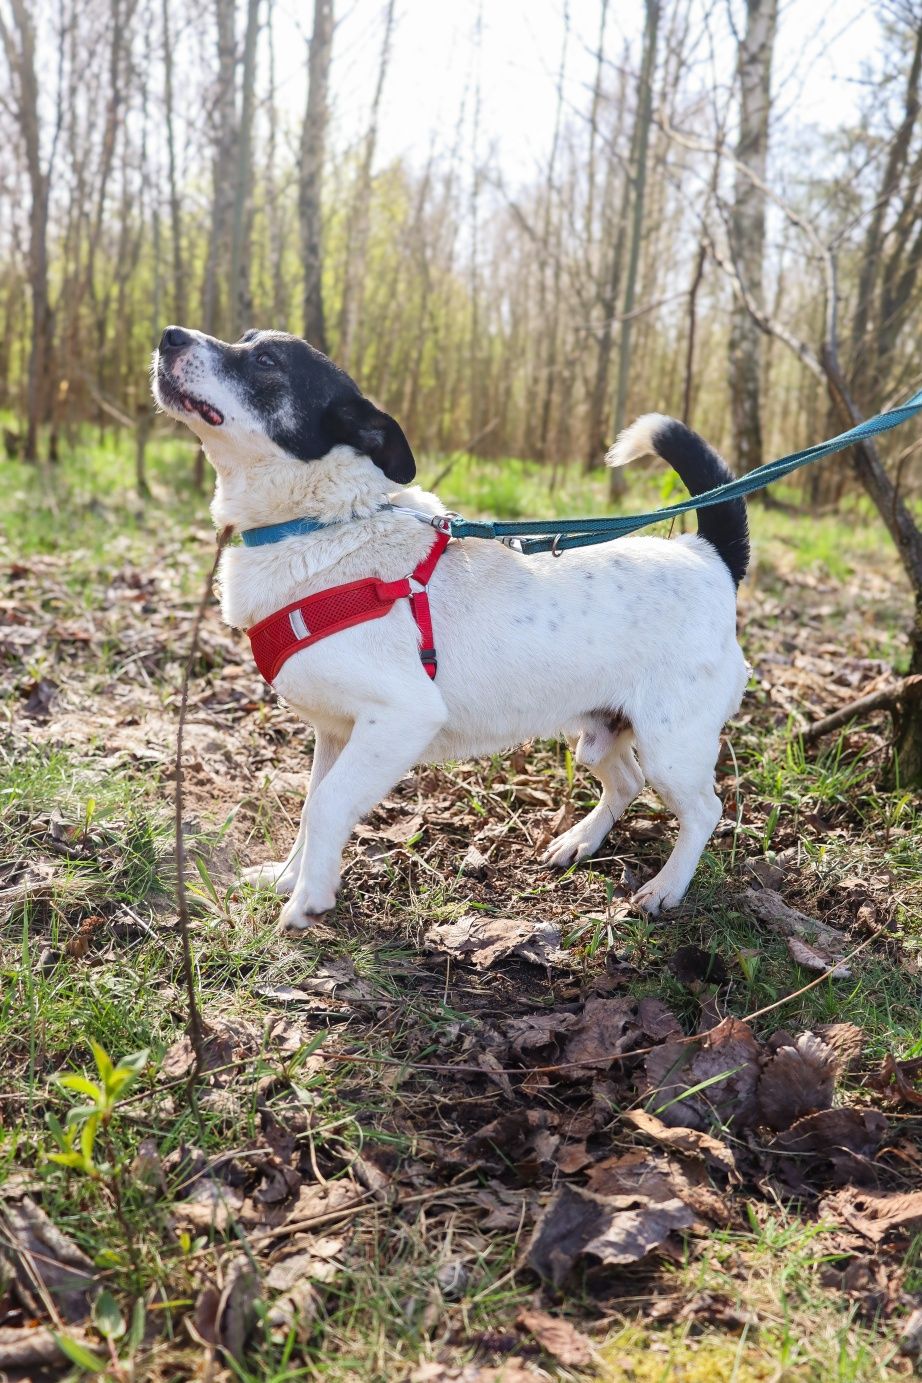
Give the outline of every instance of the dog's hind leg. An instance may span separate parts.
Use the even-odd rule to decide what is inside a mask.
[[[647,778],[665,804],[677,816],[679,828],[676,844],[665,864],[656,876],[638,890],[633,900],[652,916],[678,905],[684,897],[706,844],[722,815],[722,804],[715,791],[714,773],[719,747],[719,732],[696,725],[690,715],[683,725],[681,737],[674,731],[664,734],[660,730],[651,735],[638,734],[637,746],[641,765]]]
[[[316,729],[314,749],[307,795],[302,809],[298,835],[285,861],[272,861],[245,869],[241,873],[241,880],[257,888],[271,889],[282,896],[289,896],[294,889],[305,844],[307,828],[308,805],[311,796],[336,761],[344,746],[345,741],[327,731]]]
[[[420,696],[412,705],[376,705],[358,715],[351,735],[343,750],[315,790],[309,793],[305,812],[306,838],[292,895],[281,914],[281,928],[300,930],[310,927],[317,918],[333,908],[339,884],[342,851],[354,827],[424,755],[447,716],[442,699],[433,689],[429,697]]]
[[[544,863],[559,868],[566,868],[594,854],[600,847],[613,825],[643,788],[644,778],[633,752],[633,732],[629,729],[613,732],[593,725],[582,730],[576,753],[577,762],[586,764],[599,779],[603,789],[599,803],[583,820],[554,840],[544,854]]]

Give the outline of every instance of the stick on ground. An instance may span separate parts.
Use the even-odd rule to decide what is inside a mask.
[[[197,608],[193,625],[189,649],[184,668],[177,728],[175,766],[175,835],[177,882],[177,908],[182,943],[183,967],[188,1007],[188,1033],[196,1057],[191,1079],[196,1078],[202,1066],[204,1030],[196,998],[185,877],[185,852],[183,826],[184,792],[183,767],[183,742],[191,673],[197,651],[201,625],[208,603],[212,596],[213,585],[221,555],[233,532],[233,527],[228,525],[218,535],[216,553]]]
[[[853,720],[881,709],[891,710],[902,701],[910,697],[922,695],[922,675],[912,675],[904,678],[900,681],[856,700],[808,726],[800,733],[804,743],[810,743],[841,728]]]

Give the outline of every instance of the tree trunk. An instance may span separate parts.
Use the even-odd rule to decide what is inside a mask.
[[[322,183],[329,109],[329,82],[334,24],[333,0],[314,0],[314,22],[309,51],[309,78],[306,110],[301,139],[298,203],[304,277],[302,311],[304,336],[320,350],[328,353],[323,291],[323,216]]]
[[[653,77],[655,69],[660,6],[660,0],[646,0],[646,19],[632,151],[632,205],[631,234],[624,294],[619,349],[619,369],[614,414],[614,434],[618,434],[624,427],[629,378],[632,323],[643,225],[649,133],[651,122]],[[618,498],[624,491],[623,472],[614,468],[610,473],[609,491],[612,498]]]
[[[619,180],[617,172],[621,165],[616,140],[623,125],[627,91],[625,76],[628,61],[625,55],[620,79],[617,103],[610,129],[600,234],[598,305],[601,319],[596,335],[596,347],[589,398],[585,468],[587,473],[601,466],[608,441],[608,418],[609,378],[615,314],[620,285],[628,211],[628,191],[623,174]],[[621,182],[621,195],[618,199],[616,185]]]
[[[169,8],[170,0],[162,0],[162,21],[164,52],[164,107],[165,129],[168,159],[168,181],[172,248],[174,321],[185,324],[187,313],[187,294],[180,195],[178,183],[175,143],[173,91],[173,60]]]
[[[203,287],[203,329],[210,334],[220,334],[227,314],[222,305],[219,282],[228,273],[233,194],[233,182],[227,172],[235,163],[234,154],[237,134],[236,121],[236,65],[235,0],[215,0],[218,60],[217,94],[213,140],[213,189],[210,236]]]
[[[547,309],[547,294],[542,287],[542,333],[544,341],[542,398],[536,455],[544,462],[551,448],[551,415],[558,375],[558,349],[560,330],[561,302],[562,227],[563,208],[554,206],[557,195],[555,176],[561,129],[570,27],[569,4],[564,0],[563,13],[564,26],[558,73],[555,120],[546,176],[545,201],[541,247],[544,260],[540,267],[543,286],[546,280],[547,260],[551,263],[550,313]],[[555,456],[555,474],[559,458]]]
[[[740,274],[759,309],[763,304],[763,281],[765,238],[765,198],[758,185],[766,175],[771,103],[771,69],[777,22],[778,0],[747,0],[747,27],[739,46],[738,63],[740,94],[739,135],[736,150],[737,166],[730,226],[730,248]],[[745,305],[736,302],[732,312],[729,348],[728,373],[735,467],[742,474],[762,465],[761,384],[762,334]]]
[[[260,0],[248,0],[246,29],[241,84],[241,110],[236,143],[236,158],[231,225],[230,280],[228,320],[231,337],[238,336],[253,312],[250,290],[250,199],[252,176],[252,134],[255,97],[255,70],[259,20]]]
[[[38,433],[46,414],[53,323],[49,295],[48,245],[49,177],[43,169],[41,158],[38,87],[35,62],[35,36],[31,18],[24,0],[10,0],[14,29],[9,29],[0,12],[0,36],[11,72],[15,95],[15,112],[23,140],[31,200],[29,223],[29,270],[32,316],[27,389],[27,424],[23,452],[24,460],[35,461],[38,457]]]
[[[873,440],[865,440],[853,448],[855,470],[866,492],[870,495],[895,545],[902,565],[914,591],[914,617],[910,637],[909,675],[922,674],[922,532],[883,464]],[[895,716],[895,780],[902,786],[922,787],[922,705],[918,698],[908,698]],[[851,395],[847,382],[839,364],[834,341],[827,340],[823,348],[821,362],[828,381],[830,396],[839,416],[848,427],[864,420]]]

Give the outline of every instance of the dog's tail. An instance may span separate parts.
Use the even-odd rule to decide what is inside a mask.
[[[672,466],[693,497],[733,479],[732,472],[716,451],[696,433],[680,422],[660,414],[648,414],[638,419],[620,434],[606,456],[606,463],[617,468],[645,455],[656,454]],[[750,552],[747,514],[744,500],[736,499],[698,510],[698,533],[712,545],[724,562],[738,587],[748,568]]]

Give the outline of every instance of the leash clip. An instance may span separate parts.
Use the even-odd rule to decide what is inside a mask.
[[[431,526],[439,532],[447,534],[451,537],[451,525],[453,520],[460,518],[460,515],[453,511],[449,511],[442,515],[433,515],[429,521]]]
[[[553,557],[558,558],[562,555],[562,550],[558,547],[562,537],[562,534],[558,533],[554,537],[550,551]]]

